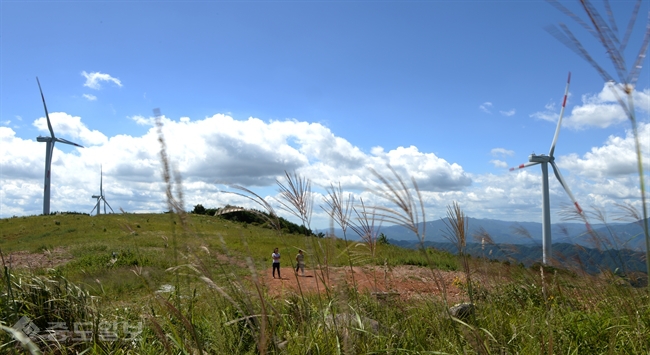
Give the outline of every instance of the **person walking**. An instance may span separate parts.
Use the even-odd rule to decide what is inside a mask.
[[[273,272],[273,276],[275,279],[275,274],[277,269],[278,278],[282,279],[281,278],[280,271],[280,254],[278,248],[275,248],[272,254],[273,263],[272,264]]]
[[[304,270],[305,267],[303,250],[299,250],[298,254],[296,256],[296,260],[297,264],[295,272],[296,272],[296,275],[300,269],[303,277],[305,275]]]

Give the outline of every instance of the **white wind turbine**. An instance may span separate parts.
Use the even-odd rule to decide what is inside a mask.
[[[551,227],[549,193],[548,170],[548,163],[552,166],[554,173],[560,184],[564,189],[572,201],[579,214],[585,222],[588,230],[591,229],[583,212],[583,211],[573,195],[561,174],[554,160],[554,152],[560,129],[567,99],[571,75],[569,72],[561,110],[551,147],[548,155],[540,154],[542,155],[531,154],[529,157],[529,162],[510,169],[510,171],[520,169],[539,164],[541,164],[542,170],[542,214],[543,222],[542,226],[543,242],[543,263],[547,265],[552,254]]]
[[[45,111],[48,128],[51,136],[47,137],[40,136],[36,138],[38,142],[46,142],[45,172],[44,185],[43,212],[44,215],[50,215],[50,196],[51,174],[51,168],[52,156],[55,142],[59,142],[72,145],[83,148],[83,146],[65,139],[55,137],[44,98],[38,77],[36,79],[38,84]]]
[[[98,195],[92,195],[92,199],[93,198],[97,199],[97,202],[93,210],[90,212],[91,216],[95,209],[97,210],[96,215],[99,215],[101,212],[101,205],[100,205],[103,200],[104,204],[104,214],[106,214],[106,206],[108,206],[113,214],[115,212],[114,211],[110,205],[107,202],[104,195],[103,190],[103,170],[100,166],[100,194]]]

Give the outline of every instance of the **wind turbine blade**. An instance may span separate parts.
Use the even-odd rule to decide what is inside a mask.
[[[91,211],[90,214],[91,216],[92,214],[95,210],[97,208],[98,204],[97,203]]]
[[[111,206],[107,202],[104,197],[103,199],[102,197],[103,202],[104,200],[105,206],[107,205],[110,209],[112,212],[113,213],[115,213]]]
[[[39,87],[40,94],[42,98],[42,101],[43,103],[46,116],[46,119],[48,127],[49,130],[52,138],[56,138],[55,137],[52,126],[50,121],[49,116],[44,97],[38,77],[36,77],[37,83]]]
[[[73,142],[67,140],[62,138],[55,138],[54,141],[57,141],[66,144],[73,145],[79,147],[84,148],[83,146]]]
[[[584,212],[570,190],[559,169],[553,160],[551,160],[550,163],[553,169],[554,173],[560,184],[564,189],[571,200],[578,213],[584,221],[589,232],[592,230]]]
[[[101,165],[100,166],[100,196],[104,197],[103,196],[103,169]]]
[[[53,139],[55,140],[52,140],[50,147],[50,164],[51,164],[54,148],[55,144],[57,140],[58,139]]]
[[[528,162],[526,163],[518,165],[520,166],[510,168],[509,171],[512,171],[522,169],[531,166],[539,164],[539,162]]]
[[[556,129],[550,150],[549,155],[551,157],[553,157],[554,152],[556,144],[558,138],[561,125],[565,108],[568,94],[571,76],[571,73],[569,72],[566,86],[563,101],[561,110]]]

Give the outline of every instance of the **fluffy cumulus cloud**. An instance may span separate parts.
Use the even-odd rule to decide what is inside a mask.
[[[628,116],[619,103],[618,97],[626,101],[626,97],[619,87],[606,83],[601,91],[596,94],[587,94],[582,96],[581,103],[576,105],[571,108],[570,112],[566,112],[563,121],[563,126],[575,129],[583,129],[591,127],[605,128],[628,120]],[[650,90],[646,89],[642,91],[634,91],[632,97],[637,111],[647,113],[650,108]],[[536,112],[530,115],[531,117],[548,121],[557,122],[559,115],[559,111],[554,103],[546,105],[545,111]]]
[[[371,192],[378,182],[371,171],[393,178],[389,165],[410,184],[410,176],[416,182],[427,210],[427,219],[443,218],[448,204],[457,200],[469,216],[480,218],[496,218],[508,220],[539,220],[541,197],[541,175],[538,169],[531,168],[512,173],[492,174],[471,174],[458,164],[413,146],[385,148],[377,146],[365,152],[321,124],[293,120],[265,121],[255,118],[239,120],[222,113],[200,119],[160,117],[170,164],[180,175],[187,209],[198,203],[211,207],[233,204],[252,206],[251,202],[231,193],[233,185],[246,186],[272,202],[277,196],[276,180],[282,181],[285,171],[295,172],[312,180],[316,206],[323,205],[322,197],[327,187],[340,184],[346,192],[371,204],[386,203]],[[76,148],[57,144],[54,149],[52,167],[52,210],[90,212],[96,201],[90,197],[99,192],[100,165],[103,169],[103,182],[107,200],[117,212],[120,208],[130,212],[159,212],[167,209],[161,175],[160,144],[154,118],[134,116],[132,120],[149,128],[140,136],[120,135],[109,137],[87,127],[81,118],[60,112],[51,115],[55,135],[83,144],[87,148]],[[634,147],[629,133],[626,137],[610,137],[604,144],[581,157],[571,155],[556,157],[568,183],[582,205],[619,203],[633,200],[638,193],[634,180]],[[9,127],[0,127],[0,217],[41,213],[43,184],[45,145],[32,138],[22,139]],[[556,211],[559,204],[569,202],[560,185],[552,178],[551,187],[552,208]],[[314,216],[314,227],[326,229],[329,224],[325,213],[317,206]],[[41,117],[32,123],[44,135],[50,134],[45,119]],[[495,147],[490,153],[497,158],[513,155],[512,151]],[[639,135],[650,136],[649,124],[639,126]],[[493,159],[492,164],[501,167],[506,163]]]
[[[377,154],[371,161],[371,167],[378,172],[385,176],[390,175],[385,165],[387,163],[398,172],[402,176],[412,176],[417,183],[420,189],[428,191],[455,191],[471,185],[472,180],[459,164],[454,163],[450,163],[432,153],[428,153],[420,152],[417,147],[412,146],[408,147],[399,147],[393,150]]]
[[[77,116],[72,116],[63,112],[54,112],[49,114],[50,120],[54,133],[57,138],[62,138],[67,139],[79,144],[86,145],[104,145],[107,141],[107,137],[102,133],[96,130],[89,130],[81,121],[81,117]],[[33,126],[35,127],[46,136],[50,135],[46,117],[41,117],[33,122]]]
[[[84,71],[80,74],[86,78],[84,86],[92,89],[99,90],[101,87],[101,82],[111,82],[119,87],[123,86],[119,79],[115,78],[108,74],[99,72],[92,72],[88,73]]]
[[[471,185],[471,179],[460,165],[448,162],[432,153],[421,152],[415,147],[398,147],[389,151],[377,146],[371,153],[364,152],[323,125],[292,120],[266,122],[256,118],[236,120],[226,115],[219,114],[194,121],[187,117],[176,120],[161,116],[162,129],[171,166],[181,174],[188,204],[202,203],[215,206],[238,201],[235,195],[220,192],[233,184],[266,191],[275,191],[276,180],[283,177],[285,171],[298,173],[312,179],[315,189],[322,191],[334,182],[359,193],[369,187],[370,168],[387,175],[389,164],[402,174],[410,173],[424,192],[458,191]],[[55,147],[52,165],[52,210],[90,210],[94,205],[90,196],[97,193],[100,165],[103,165],[105,187],[108,201],[116,210],[121,207],[129,211],[160,211],[165,209],[157,128],[153,117],[133,116],[131,120],[150,127],[142,136],[119,135],[108,138],[100,132],[88,128],[79,117],[56,111],[50,116],[55,135],[82,144],[87,148],[63,148],[59,143]],[[45,145],[34,140],[18,138],[12,128],[2,127],[0,131],[2,142],[2,200],[0,208],[2,215],[39,213],[42,197],[43,161]],[[49,135],[46,118],[42,117],[32,123],[44,135]]]
[[[610,136],[602,146],[593,148],[581,157],[575,154],[561,157],[558,160],[558,165],[584,176],[591,178],[620,177],[638,172],[637,156],[635,152],[635,140],[632,130],[627,130],[626,137]],[[638,134],[644,168],[647,171],[650,167],[650,124],[646,123],[641,123],[638,127]]]

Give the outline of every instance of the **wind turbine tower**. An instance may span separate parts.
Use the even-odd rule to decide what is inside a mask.
[[[542,233],[543,239],[542,243],[543,253],[543,263],[547,265],[552,254],[551,227],[549,191],[548,166],[550,164],[558,181],[572,201],[578,213],[585,222],[587,229],[590,230],[589,224],[580,206],[571,192],[559,169],[555,163],[554,153],[562,121],[567,99],[570,82],[571,73],[569,73],[565,90],[563,102],[551,147],[548,155],[540,154],[542,155],[531,154],[529,157],[529,162],[510,169],[510,171],[521,169],[534,165],[541,164],[542,172]]]
[[[65,139],[55,137],[55,135],[50,120],[44,97],[38,77],[36,78],[43,104],[50,136],[46,137],[40,136],[36,138],[38,142],[46,142],[45,170],[44,185],[43,212],[44,215],[50,215],[50,201],[51,169],[52,156],[55,142],[59,142],[83,148],[83,146]]]
[[[107,202],[104,195],[103,190],[103,170],[100,166],[100,194],[98,195],[92,195],[92,199],[93,198],[97,199],[97,202],[90,214],[92,215],[96,208],[97,211],[95,215],[99,215],[101,212],[101,203],[103,200],[104,204],[104,214],[106,214],[107,213],[106,208],[107,205],[110,209],[113,214],[114,212],[112,208]]]

